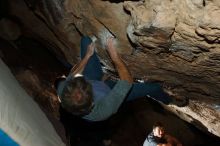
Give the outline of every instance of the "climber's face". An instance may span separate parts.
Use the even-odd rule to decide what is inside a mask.
[[[164,136],[165,132],[165,131],[163,127],[155,127],[153,130],[153,132],[154,136],[162,138]]]

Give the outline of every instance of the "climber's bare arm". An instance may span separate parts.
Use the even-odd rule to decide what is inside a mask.
[[[91,43],[88,47],[86,54],[82,60],[71,69],[71,72],[73,76],[77,74],[82,74],[83,71],[85,67],[88,62],[88,61],[90,58],[94,53],[95,48],[95,44],[93,43]]]
[[[131,83],[133,82],[133,79],[130,73],[125,64],[119,55],[114,45],[113,46],[113,42],[114,38],[110,37],[112,38],[108,38],[107,41],[107,49],[108,53],[110,56],[118,72],[119,76],[121,80],[126,80]]]

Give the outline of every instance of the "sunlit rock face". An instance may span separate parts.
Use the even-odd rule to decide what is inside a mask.
[[[71,0],[62,1],[56,0],[42,0],[36,1],[30,0],[20,1],[12,0],[8,3],[9,9],[9,13],[19,19],[21,26],[21,30],[24,35],[31,36],[37,39],[46,45],[62,60],[66,60],[73,64],[77,62],[79,57],[79,48],[81,35],[93,35],[98,38],[97,45],[97,52],[104,66],[109,70],[115,71],[101,43],[102,33],[104,31],[116,37],[118,41],[118,49],[130,70],[135,78],[141,78],[145,76],[150,80],[162,82],[165,87],[176,95],[182,97],[189,97],[189,106],[182,108],[171,106],[166,107],[184,119],[207,131],[211,132],[220,137],[220,114],[218,106],[220,103],[219,97],[220,93],[219,86],[220,88],[220,42],[219,38],[220,36],[220,1],[216,0],[154,0],[130,1]]]

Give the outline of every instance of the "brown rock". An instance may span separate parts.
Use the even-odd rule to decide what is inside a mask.
[[[211,132],[220,137],[219,124],[212,124],[213,122],[220,123],[219,115],[217,115],[218,111],[214,109],[215,114],[209,114],[213,109],[213,105],[219,105],[220,87],[220,70],[219,66],[220,58],[219,54],[220,22],[219,16],[220,12],[220,2],[217,0],[198,0],[194,1],[184,0],[165,0],[125,1],[114,3],[109,1],[87,0],[67,0],[63,3],[59,1],[40,1],[34,4],[29,3],[29,8],[31,5],[34,11],[30,11],[24,2],[12,0],[10,3],[10,13],[18,17],[24,26],[25,34],[33,37],[44,43],[61,59],[74,64],[78,61],[80,35],[94,35],[100,40],[100,33],[104,30],[113,35],[118,39],[118,49],[130,70],[135,78],[141,78],[146,75],[149,80],[159,81],[170,86],[170,90],[176,94],[184,97],[186,96],[190,98],[190,103],[197,103],[191,104],[179,111],[184,115],[189,115],[195,120],[199,120]],[[105,51],[101,47],[101,42],[97,41],[97,52],[102,62],[108,70],[115,71]],[[196,108],[200,109],[201,105],[207,105],[204,109],[210,110],[210,112],[205,112],[198,110],[191,110]],[[177,107],[170,107],[174,109]]]
[[[6,40],[11,41],[15,40],[21,35],[21,31],[19,25],[15,22],[8,18],[2,18],[0,21],[0,37]]]

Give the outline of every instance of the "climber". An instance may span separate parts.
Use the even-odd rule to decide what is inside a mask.
[[[184,106],[185,102],[180,101],[180,102],[177,101],[162,90],[161,86],[157,83],[134,83],[131,75],[125,64],[122,60],[117,51],[114,45],[115,39],[111,37],[107,39],[106,44],[106,49],[110,57],[118,72],[120,78],[121,79],[117,81],[109,80],[102,81],[103,74],[100,62],[95,51],[95,45],[89,37],[83,37],[81,41],[81,61],[77,65],[72,68],[70,73],[67,78],[64,79],[57,83],[57,92],[61,102],[61,106],[72,114],[80,116],[84,119],[91,121],[101,121],[107,119],[112,115],[116,113],[123,101],[128,101],[133,100],[140,97],[145,97],[147,96],[165,104],[175,104],[178,106]]]
[[[114,45],[114,41],[117,41],[112,37],[108,37],[105,42],[106,49],[115,67],[119,74],[120,80],[116,81],[110,80],[103,80],[103,74],[101,65],[98,57],[95,51],[95,43],[88,37],[83,37],[81,40],[81,61],[76,65],[72,68],[68,76],[60,78],[56,81],[55,85],[61,106],[60,110],[61,114],[61,120],[64,125],[69,132],[74,142],[75,141],[79,141],[80,138],[76,137],[84,137],[85,141],[87,141],[94,135],[101,135],[100,138],[95,137],[92,139],[99,142],[102,141],[107,145],[111,142],[109,138],[109,134],[107,128],[109,128],[108,124],[106,124],[107,119],[117,112],[121,104],[125,101],[130,101],[140,97],[144,97],[146,96],[151,97],[160,102],[167,104],[174,103],[174,98],[169,97],[162,89],[159,84],[155,83],[134,83],[133,79],[130,73],[125,64],[119,55]],[[89,136],[84,133],[91,133],[98,130],[102,131],[96,133]],[[82,129],[87,129],[91,132],[83,132]],[[103,128],[95,128],[98,127],[103,127],[99,125],[104,125]],[[73,145],[76,145],[73,141]],[[72,128],[68,127],[72,126]]]
[[[182,144],[174,137],[165,133],[164,127],[162,123],[160,122],[155,122],[154,126],[153,124],[153,129],[151,133],[149,134],[148,135],[145,141],[144,142],[143,146],[182,146]]]

